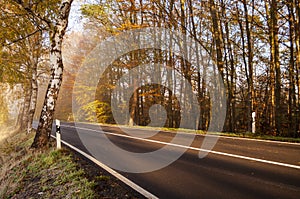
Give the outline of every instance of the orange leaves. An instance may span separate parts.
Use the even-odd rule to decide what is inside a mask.
[[[122,25],[118,28],[117,29],[121,31],[124,30],[130,30],[142,28],[148,27],[148,25],[142,24],[141,25],[137,24],[133,24],[129,22],[125,22],[127,23],[121,24]]]

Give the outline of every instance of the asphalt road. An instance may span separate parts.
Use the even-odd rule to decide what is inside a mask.
[[[180,157],[174,162],[165,167],[151,172],[141,173],[134,173],[121,171],[119,172],[148,191],[160,198],[231,198],[300,198],[300,144],[292,144],[277,142],[256,141],[248,139],[239,139],[223,137],[219,138],[211,153],[204,158],[200,159],[198,155],[204,136],[197,135],[193,140],[191,147]],[[117,159],[115,155],[110,149],[110,145],[104,137],[109,138],[109,142],[118,148],[138,154],[148,153],[161,149],[166,146],[164,142],[168,143],[173,139],[176,134],[165,132],[161,132],[149,138],[143,139],[135,139],[134,136],[127,136],[116,127],[104,126],[100,129],[94,125],[84,124],[80,125],[80,131],[76,131],[74,124],[68,123],[63,123],[61,127],[62,139],[82,150],[87,153],[91,154],[87,149],[92,149],[92,156],[99,152],[99,161],[106,162],[114,158],[113,164],[118,164],[123,168],[129,168],[133,164],[140,168],[146,168],[150,165],[154,166],[164,161],[167,157],[161,156],[151,159],[152,162],[146,161],[137,161],[137,159],[128,157],[121,154]],[[181,136],[176,145],[170,147],[164,155],[173,153],[184,148],[182,143],[192,135],[180,134]],[[152,133],[148,130],[132,129],[130,131],[143,136]]]

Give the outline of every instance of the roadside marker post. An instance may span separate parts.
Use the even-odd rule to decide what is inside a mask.
[[[252,112],[252,133],[255,133],[256,129],[255,128],[256,126],[255,122],[256,124],[255,118],[256,116],[256,112]]]
[[[60,120],[56,119],[56,137],[57,145],[57,149],[61,149],[61,139],[60,124]]]

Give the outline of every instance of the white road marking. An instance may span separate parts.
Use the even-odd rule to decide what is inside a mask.
[[[90,160],[95,163],[99,166],[124,183],[138,192],[147,198],[152,199],[158,199],[158,197],[154,195],[138,185],[133,182],[119,173],[107,166],[98,160],[86,153],[77,148],[70,144],[65,141],[61,140],[62,143],[74,150],[81,154]],[[55,136],[51,135],[53,138],[57,138]],[[64,126],[63,124],[62,126]],[[69,125],[68,127],[70,127]]]
[[[262,142],[278,144],[296,145],[300,146],[300,143],[292,142],[287,142],[271,140],[267,140],[251,138],[238,137],[234,137],[222,135],[220,133],[220,135],[213,133],[209,133],[205,134],[196,134],[196,136],[200,136],[205,137],[205,136],[216,137],[227,139],[240,140],[258,142]],[[121,125],[122,128],[124,128],[137,130],[150,131],[154,131],[151,129],[140,127],[133,127],[125,126]],[[98,126],[115,127],[119,127],[116,125],[101,124],[93,123],[87,123],[81,122],[84,124],[92,125],[94,126]],[[175,133],[184,134],[184,135],[193,134],[190,132],[184,132],[179,130]],[[170,133],[174,133],[174,132],[161,129],[154,129],[154,130],[158,130],[163,131]]]
[[[202,136],[209,136],[222,138],[229,139],[241,140],[252,141],[262,142],[271,143],[280,144],[295,145],[300,145],[300,143],[289,142],[285,142],[272,140],[264,140],[260,139],[248,138],[234,137],[219,135],[213,134],[209,134],[207,135],[199,135]]]
[[[171,143],[154,140],[142,138],[135,137],[126,135],[108,132],[91,129],[79,127],[72,126],[66,125],[61,125],[61,126],[78,129],[86,130],[87,131],[91,131],[95,132],[102,133],[115,136],[138,140],[148,142],[166,145],[177,147],[194,150],[199,151],[206,152],[219,155],[236,158],[253,161],[269,164],[286,167],[297,169],[300,169],[300,166],[284,163],[272,161],[256,158],[239,155],[232,154],[228,153],[210,150],[203,149],[194,147]]]

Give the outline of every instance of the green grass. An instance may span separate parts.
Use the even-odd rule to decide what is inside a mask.
[[[65,150],[58,150],[51,148],[45,151],[35,152],[30,150],[29,147],[33,139],[33,134],[28,135],[22,134],[16,134],[5,141],[0,143],[0,155],[3,157],[0,163],[0,198],[9,198],[13,197],[22,198],[95,198],[95,193],[93,189],[95,185],[94,181],[89,181],[85,176],[84,171],[77,166]]]

